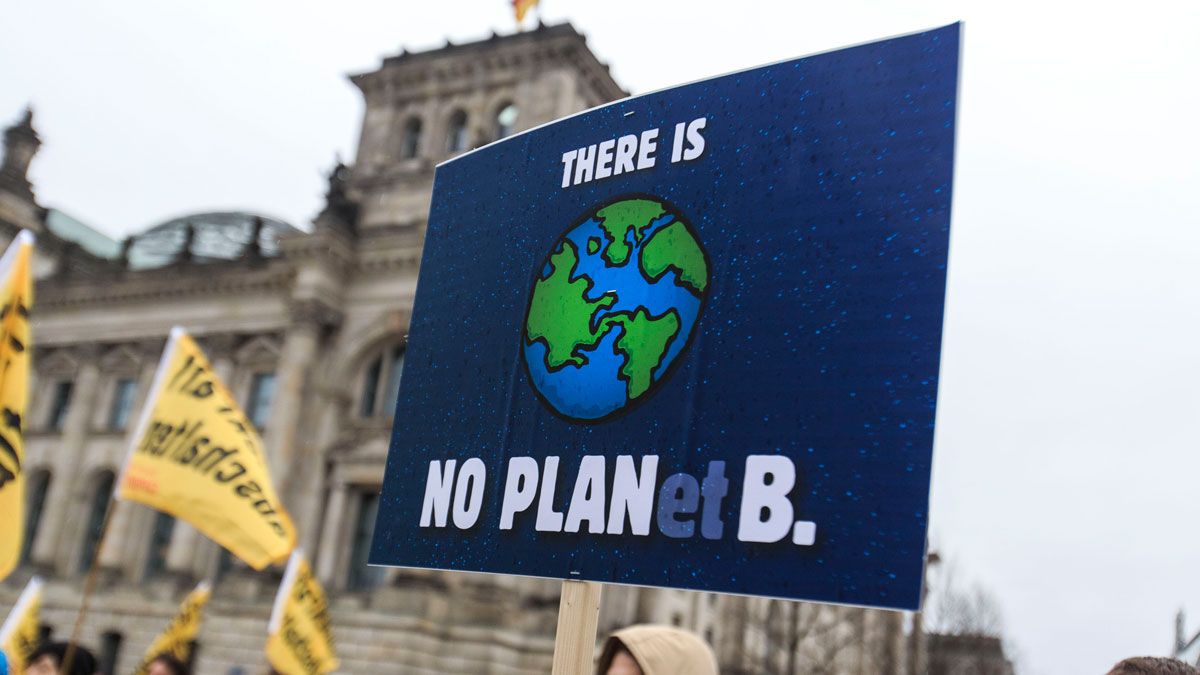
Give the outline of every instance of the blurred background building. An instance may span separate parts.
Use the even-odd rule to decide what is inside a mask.
[[[61,212],[41,206],[26,175],[41,142],[30,110],[5,131],[5,153],[0,175],[0,234],[4,245],[23,227],[38,235],[34,316],[35,361],[27,428],[28,484],[27,537],[23,568],[0,587],[0,607],[10,607],[26,579],[35,572],[48,577],[43,633],[65,640],[71,632],[87,566],[98,543],[104,510],[169,329],[182,324],[201,340],[216,369],[262,431],[275,479],[300,531],[301,544],[329,592],[343,673],[547,673],[550,669],[560,583],[554,580],[366,567],[405,348],[435,164],[474,147],[626,95],[574,28],[565,24],[428,51],[387,57],[378,69],[350,77],[366,100],[357,155],[352,165],[337,164],[329,173],[325,206],[307,230],[255,212],[214,212],[175,217],[118,242]],[[266,624],[281,570],[255,574],[184,523],[136,504],[119,504],[99,559],[103,574],[83,635],[109,673],[128,672],[197,580],[212,579],[216,587],[194,658],[199,674],[263,673]],[[715,645],[724,673],[924,673],[923,648],[913,643],[912,623],[896,613],[677,591],[610,586],[604,590],[600,631],[638,622],[659,622],[691,628]]]
[[[1187,622],[1185,613],[1181,608],[1176,616],[1174,646],[1172,654],[1173,658],[1180,660],[1192,665],[1200,666],[1200,630],[1192,634],[1186,629]]]

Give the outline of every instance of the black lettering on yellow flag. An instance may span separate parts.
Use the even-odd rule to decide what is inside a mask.
[[[257,570],[285,559],[295,547],[295,528],[273,485],[259,434],[215,373],[197,343],[180,328],[172,330],[119,482],[117,497],[121,499],[138,502],[185,520]]]
[[[145,675],[154,659],[165,654],[186,663],[190,660],[195,641],[200,628],[203,611],[211,595],[209,585],[202,581],[183,601],[178,612],[172,619],[164,631],[152,642],[135,671],[135,675]]]
[[[325,593],[298,549],[292,555],[277,595],[269,626],[266,654],[272,667],[284,675],[322,675],[336,670],[338,666],[334,645],[329,612]]]
[[[22,675],[29,657],[38,645],[40,607],[42,602],[42,580],[34,576],[29,582],[5,621],[0,628],[0,649],[7,659],[10,675]]]
[[[31,265],[34,238],[29,232],[22,231],[10,245],[0,260],[0,519],[7,521],[0,528],[0,580],[6,578],[19,563],[24,544],[25,462],[22,421],[26,408],[31,346],[30,341],[29,313],[33,303]]]

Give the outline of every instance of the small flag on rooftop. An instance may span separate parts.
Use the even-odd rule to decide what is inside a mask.
[[[518,24],[522,23],[527,12],[532,8],[537,5],[539,0],[513,0],[513,6],[516,20]]]

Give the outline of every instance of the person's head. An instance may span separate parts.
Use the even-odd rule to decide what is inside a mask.
[[[147,675],[190,675],[190,671],[187,665],[180,660],[169,654],[163,653],[155,657],[150,663],[147,668]]]
[[[1181,661],[1158,657],[1137,657],[1123,660],[1117,664],[1109,671],[1108,675],[1200,675],[1200,670]]]
[[[601,670],[597,671],[599,675],[645,675],[636,660],[628,650],[619,641],[615,641],[613,652],[606,660],[606,664],[601,666]]]
[[[62,642],[45,643],[33,651],[26,664],[25,671],[26,675],[56,675],[60,672],[68,650],[68,643]],[[93,654],[87,649],[80,645],[76,645],[66,675],[94,675],[97,671],[97,662]]]
[[[718,671],[715,657],[709,645],[693,633],[672,627],[651,625],[641,625],[630,627],[614,632],[607,641],[598,662],[597,675],[717,675]]]

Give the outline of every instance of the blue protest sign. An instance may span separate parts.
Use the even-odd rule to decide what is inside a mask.
[[[477,150],[439,166],[371,560],[375,564],[594,580],[911,609],[920,603],[949,233],[959,42],[957,25],[776,64],[619,101]]]

